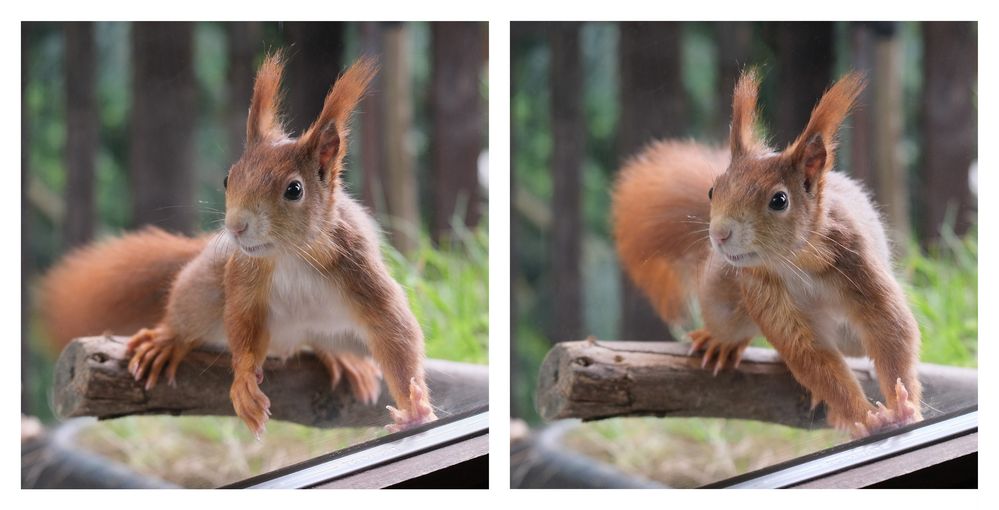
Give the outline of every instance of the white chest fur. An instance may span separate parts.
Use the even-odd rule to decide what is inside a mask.
[[[837,349],[849,356],[860,356],[864,354],[855,325],[851,323],[842,294],[837,289],[821,279],[799,270],[787,268],[779,272],[782,282],[795,305],[810,325],[813,333],[820,344]]]
[[[367,338],[344,292],[336,282],[317,271],[308,264],[295,257],[277,257],[272,277],[268,306],[268,325],[270,332],[270,353],[279,356],[288,356],[307,344],[315,349],[365,351]]]

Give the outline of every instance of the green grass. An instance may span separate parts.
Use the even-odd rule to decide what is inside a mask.
[[[452,238],[442,246],[435,248],[427,235],[422,235],[417,249],[405,256],[386,243],[382,251],[393,275],[406,291],[412,308],[423,329],[428,357],[483,364],[488,363],[488,231],[483,227],[473,230],[466,230],[461,223],[457,223]]]
[[[940,244],[925,253],[914,245],[909,248],[910,253],[902,262],[910,304],[920,326],[922,341],[921,361],[932,363],[973,367],[977,366],[978,318],[977,303],[978,287],[977,228],[960,239],[948,229],[944,229]]]

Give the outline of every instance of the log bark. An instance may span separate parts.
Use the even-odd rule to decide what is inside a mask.
[[[56,363],[54,405],[58,417],[94,416],[103,419],[143,414],[200,415],[234,416],[229,396],[229,389],[232,381],[230,353],[223,351],[193,350],[179,366],[176,388],[163,382],[148,392],[127,373],[126,337],[101,336],[76,339],[65,348]],[[264,365],[264,380],[260,388],[271,399],[271,418],[321,428],[373,426],[386,425],[390,419],[384,406],[394,404],[383,382],[380,401],[374,406],[356,402],[345,384],[332,389],[327,371],[312,353],[301,353],[285,361],[269,357]],[[472,409],[488,402],[488,367],[438,360],[428,360],[425,367],[433,405],[441,417]]]
[[[562,343],[553,348],[542,363],[536,399],[541,416],[547,420],[578,418],[589,420],[626,416],[712,417],[756,420],[809,429],[827,427],[823,405],[811,411],[809,393],[795,381],[774,350],[749,347],[738,369],[726,369],[713,376],[711,370],[700,368],[701,354],[688,355],[689,344],[665,342],[608,342],[588,340]],[[924,386],[924,413],[926,417],[977,404],[977,371],[973,369],[924,364],[920,368],[920,378]],[[847,362],[870,399],[881,400],[873,366],[867,359],[848,358]]]

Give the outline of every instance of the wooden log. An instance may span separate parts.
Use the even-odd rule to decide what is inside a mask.
[[[559,343],[550,350],[541,366],[536,398],[538,409],[544,419],[580,418],[586,420],[625,416],[713,417],[757,420],[808,429],[826,427],[824,405],[812,411],[810,394],[795,381],[774,350],[750,347],[738,369],[725,368],[713,377],[712,370],[701,368],[701,354],[688,355],[689,344],[670,342],[643,342],[599,341],[591,340]],[[924,386],[923,413],[927,417],[977,404],[977,370],[964,368],[924,364],[919,367],[920,379]],[[847,358],[847,362],[870,399],[882,401],[872,363],[868,359]]]
[[[163,381],[149,392],[127,372],[126,337],[102,336],[76,339],[65,348],[56,362],[54,404],[57,415],[61,417],[93,416],[104,419],[140,414],[203,415],[234,416],[234,411],[228,395],[232,379],[230,354],[225,351],[199,349],[189,353],[178,369],[175,388]],[[272,418],[322,428],[388,425],[389,415],[384,406],[394,404],[383,382],[380,400],[375,406],[356,402],[345,383],[331,389],[328,371],[312,353],[301,353],[286,360],[268,358],[264,365],[264,380],[260,388],[270,398]],[[439,418],[478,407],[488,401],[488,369],[484,366],[438,360],[427,360],[425,368],[432,401]]]

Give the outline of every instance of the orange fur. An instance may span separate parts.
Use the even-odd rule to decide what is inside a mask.
[[[286,136],[284,129],[279,117],[280,103],[280,88],[283,71],[283,56],[281,52],[276,52],[267,56],[259,69],[254,83],[254,87],[247,125],[247,145],[258,143],[267,140],[278,140]]]
[[[864,86],[861,76],[852,72],[833,85],[820,100],[802,134],[781,154],[767,148],[753,133],[759,79],[750,70],[741,77],[735,89],[729,161],[693,143],[663,142],[651,148],[623,168],[614,196],[614,222],[618,248],[625,270],[648,295],[665,320],[675,320],[682,292],[677,283],[679,276],[694,275],[689,288],[698,295],[705,326],[694,335],[697,347],[707,347],[706,360],[720,352],[716,370],[730,353],[739,353],[751,337],[761,331],[780,354],[797,380],[812,392],[814,400],[826,402],[830,424],[862,433],[919,419],[921,387],[916,372],[920,340],[918,326],[893,275],[884,228],[870,199],[858,183],[832,170],[838,129]],[[888,409],[870,405],[842,356],[864,354],[872,357]],[[696,237],[698,245],[683,247],[683,237]],[[712,179],[712,199],[705,195]]]
[[[83,247],[70,253],[48,272],[40,286],[40,308],[51,345],[57,352],[74,338],[108,332],[119,334],[130,334],[142,327],[155,323],[162,318],[171,283],[181,268],[197,255],[205,246],[207,238],[190,238],[169,234],[153,226],[132,234]]]
[[[708,191],[716,177],[728,165],[728,154],[722,150],[709,148],[690,142],[665,141],[654,144],[626,163],[619,174],[612,195],[612,222],[618,254],[627,273],[652,302],[659,314],[667,321],[681,321],[686,315],[687,292],[708,253],[707,230],[709,215]]]

